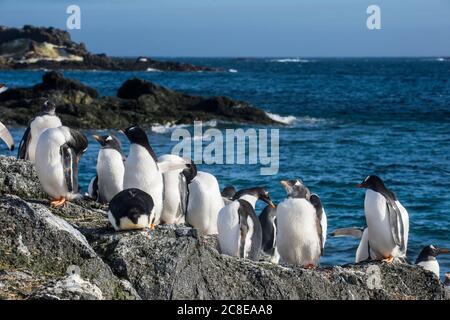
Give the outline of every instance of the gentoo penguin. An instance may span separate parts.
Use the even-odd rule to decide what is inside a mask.
[[[65,126],[47,129],[40,136],[36,148],[36,152],[35,165],[38,177],[44,190],[53,200],[51,204],[55,206],[59,206],[64,204],[66,200],[71,200],[77,197],[79,189],[78,184],[78,162],[82,155],[86,150],[88,145],[88,141],[84,134],[76,130],[71,129]]]
[[[415,264],[420,266],[427,270],[433,272],[439,279],[440,275],[440,269],[439,264],[436,257],[441,254],[446,254],[450,253],[449,249],[443,248],[439,248],[432,245],[428,245],[422,249],[419,255],[416,260]]]
[[[12,151],[14,150],[14,141],[8,129],[0,122],[0,139],[4,141],[6,144],[9,150]]]
[[[198,230],[199,233],[203,235],[217,234],[217,219],[219,212],[224,206],[224,202],[222,198],[217,179],[212,174],[205,172],[197,171],[196,165],[193,162],[187,169],[183,170],[183,174],[185,175],[188,182],[188,201],[186,218],[186,222]]]
[[[346,236],[350,236],[360,240],[360,242],[355,255],[355,263],[363,262],[364,261],[371,260],[369,247],[368,240],[368,228],[363,228],[352,227],[348,228],[342,228],[334,230],[331,234],[334,237]]]
[[[134,188],[130,188],[121,191],[113,197],[109,204],[108,218],[115,230],[126,230],[150,228],[154,229],[154,222],[155,218],[153,201],[151,196],[142,190]]]
[[[164,187],[162,174],[167,171],[172,170],[176,170],[180,168],[186,168],[185,160],[180,163],[175,163],[171,161],[159,162],[155,153],[150,145],[145,131],[135,124],[125,129],[121,130],[127,137],[131,143],[129,153],[125,163],[125,170],[123,186],[124,189],[137,188],[149,194],[153,198],[155,217],[155,224],[160,224],[162,210],[163,208],[163,195]]]
[[[247,258],[253,260],[258,260],[261,248],[262,240],[262,230],[261,225],[255,211],[255,207],[257,200],[261,200],[265,202],[270,206],[275,207],[271,200],[268,192],[264,188],[258,187],[241,190],[235,194],[232,202],[221,209],[219,213],[217,223],[219,244],[221,253],[231,256],[243,258]]]
[[[223,199],[225,205],[226,205],[232,202],[233,200],[234,195],[236,194],[236,190],[234,186],[230,185],[231,186],[227,186],[222,190],[221,195]]]
[[[310,268],[317,265],[323,252],[325,242],[326,218],[325,212],[317,195],[311,195],[310,191],[300,179],[294,180],[280,181],[289,197],[277,206],[277,246],[281,259],[285,262]]]
[[[261,248],[263,252],[270,257],[270,261],[274,263],[278,263],[279,259],[278,251],[276,245],[276,235],[277,231],[276,220],[276,208],[269,205],[267,205],[259,216],[259,220],[262,228],[262,244]]]
[[[124,189],[135,188],[139,189],[149,194],[153,198],[155,217],[155,224],[159,224],[163,205],[163,177],[157,163],[157,156],[150,145],[145,131],[135,124],[121,131],[127,136],[127,137],[131,143],[129,153],[125,163],[125,170],[123,186]]]
[[[187,209],[188,197],[188,182],[186,177],[182,172],[183,168],[167,171],[163,173],[164,190],[163,205],[161,216],[161,223],[172,224],[180,224],[185,222],[185,217]],[[186,162],[186,160],[176,155],[168,154],[159,157],[159,162],[166,162],[179,163]]]
[[[29,125],[24,134],[20,143],[18,153],[18,158],[28,160],[32,163],[35,163],[35,159],[36,147],[40,136],[46,129],[50,128],[54,128],[62,126],[61,120],[59,118],[55,113],[56,106],[48,100],[44,102],[44,103],[41,111],[30,121]]]
[[[407,211],[397,199],[396,195],[387,188],[379,177],[375,176],[369,176],[361,183],[356,186],[360,188],[367,188],[364,203],[365,214],[368,231],[368,238],[370,249],[370,255],[372,260],[383,260],[387,262],[392,262],[395,257],[406,257],[409,229],[409,217]]]
[[[0,94],[8,90],[8,87],[4,84],[0,83]]]
[[[108,203],[118,193],[123,190],[124,170],[125,172],[124,162],[125,158],[123,154],[120,142],[115,136],[106,135],[102,136],[94,135],[94,139],[101,145],[98,156],[96,170],[97,170],[97,174],[91,181],[88,192],[90,196],[100,203]]]

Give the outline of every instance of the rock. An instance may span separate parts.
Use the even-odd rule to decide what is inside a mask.
[[[0,298],[7,299],[228,299],[449,299],[450,295],[434,274],[414,265],[403,263],[388,264],[377,262],[319,268],[312,270],[286,265],[276,265],[263,261],[257,262],[222,255],[217,251],[217,236],[200,237],[195,229],[185,225],[177,226],[170,225],[158,226],[153,230],[126,232],[115,232],[109,224],[106,215],[106,207],[85,199],[74,201],[61,208],[51,208],[41,196],[40,191],[33,188],[20,190],[20,188],[31,184],[36,178],[30,163],[0,156],[0,178],[8,175],[2,171],[14,167],[23,167],[24,176],[15,175],[11,186],[1,189],[0,198],[0,291]]]
[[[103,300],[104,298],[101,291],[97,286],[92,284],[88,281],[83,280],[78,274],[75,274],[58,281],[53,281],[41,287],[30,295],[29,299],[48,300]]]
[[[135,78],[125,81],[118,91],[118,97],[98,97],[97,91],[77,81],[64,78],[62,74],[57,72],[44,73],[42,82],[30,88],[13,88],[8,90],[0,95],[0,111],[3,123],[9,125],[28,125],[29,120],[40,110],[44,101],[49,98],[57,105],[57,112],[64,124],[71,127],[90,129],[117,128],[126,127],[133,123],[137,123],[144,127],[150,127],[156,124],[191,124],[195,121],[204,121],[217,120],[226,122],[263,124],[268,125],[282,125],[267,116],[265,112],[243,101],[237,101],[224,97],[209,97],[193,96],[174,91],[147,81]]]
[[[58,70],[62,69],[91,70],[144,71],[148,70],[171,71],[223,71],[222,69],[168,61],[159,61],[149,58],[142,57],[139,59],[115,58],[109,57],[105,54],[94,54],[89,52],[83,43],[76,43],[71,40],[70,34],[66,31],[50,27],[46,28],[42,27],[24,26],[23,28],[9,28],[4,26],[0,26],[0,69],[47,69]]]

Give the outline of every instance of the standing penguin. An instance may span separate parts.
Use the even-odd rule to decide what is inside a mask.
[[[358,188],[367,188],[364,203],[365,215],[368,228],[368,238],[370,249],[370,255],[373,260],[382,260],[388,262],[392,262],[395,257],[406,257],[409,229],[409,217],[407,211],[397,199],[396,195],[387,188],[379,177],[375,176],[368,176],[362,183],[357,185]]]
[[[118,193],[123,190],[124,170],[125,172],[124,162],[125,158],[123,154],[120,142],[116,137],[108,135],[103,136],[93,135],[94,139],[101,145],[97,160],[97,175],[92,180],[89,186],[89,195],[97,201],[101,203],[108,203]]]
[[[150,195],[140,189],[130,188],[122,191],[115,195],[109,203],[108,218],[115,230],[128,230],[149,228],[153,229],[155,217],[153,200]]]
[[[221,195],[217,179],[212,174],[205,172],[197,171],[196,165],[193,163],[182,172],[185,175],[188,182],[188,201],[186,218],[186,222],[188,223],[198,230],[200,234],[204,235],[217,234],[217,219],[219,212],[224,206],[224,202]]]
[[[62,126],[61,120],[59,118],[55,113],[56,107],[53,103],[48,100],[44,102],[44,103],[41,111],[30,121],[29,125],[24,134],[20,143],[18,153],[18,159],[24,159],[29,161],[34,164],[35,162],[35,156],[37,144],[40,136],[44,131],[50,128],[56,128]]]
[[[39,180],[44,190],[54,200],[50,203],[55,206],[60,206],[64,204],[66,200],[71,200],[77,197],[79,189],[78,184],[78,163],[82,155],[86,151],[88,144],[88,140],[82,133],[64,126],[48,129],[42,133],[36,147],[36,152],[35,165]]]
[[[286,191],[288,198],[279,204],[277,208],[277,225],[278,229],[277,236],[277,247],[282,260],[289,263],[303,266],[309,268],[316,266],[323,252],[325,240],[326,222],[326,216],[319,199],[317,195],[312,196],[309,189],[299,180],[294,180],[280,181]]]
[[[363,228],[351,227],[349,228],[342,228],[334,230],[331,234],[334,237],[346,236],[350,236],[360,240],[355,256],[355,263],[363,262],[364,261],[371,260],[369,247],[368,240],[368,228]]]
[[[163,179],[161,171],[158,166],[157,161],[157,156],[150,145],[145,131],[135,124],[122,131],[131,142],[129,154],[125,162],[125,170],[123,186],[124,189],[135,188],[139,189],[149,194],[153,198],[155,217],[155,224],[159,224],[163,205]]]
[[[262,230],[262,246],[261,248],[264,253],[270,257],[270,261],[274,263],[278,263],[279,259],[278,251],[276,245],[276,235],[277,231],[276,218],[276,208],[269,205],[267,205],[259,216],[259,220],[261,224]]]
[[[160,224],[161,220],[161,215],[163,207],[163,197],[164,187],[162,174],[165,172],[182,168],[186,168],[186,163],[184,160],[180,163],[172,161],[168,161],[158,162],[157,157],[155,153],[150,145],[145,131],[135,124],[122,131],[131,142],[129,154],[125,162],[125,170],[123,186],[124,189],[135,188],[139,189],[149,194],[153,198],[155,217],[155,224]]]
[[[183,173],[183,168],[174,170],[170,170],[163,173],[164,190],[163,205],[163,209],[161,215],[161,223],[170,224],[180,224],[185,222],[185,217],[187,209],[188,197],[188,182],[186,177]],[[188,164],[190,162],[176,155],[168,154],[160,157],[159,162],[169,162],[173,164],[182,163]]]
[[[8,129],[0,122],[0,139],[4,141],[6,144],[9,150],[12,151],[14,150],[14,141]]]
[[[433,272],[439,279],[440,275],[440,268],[439,264],[437,260],[437,256],[441,254],[446,254],[450,253],[449,249],[443,248],[439,248],[432,245],[428,245],[422,249],[419,255],[416,260],[415,264],[420,266],[427,270]]]
[[[227,186],[222,190],[221,195],[223,199],[225,205],[226,205],[232,202],[233,200],[234,195],[236,194],[236,190],[234,186],[230,185],[231,186]]]
[[[246,258],[253,260],[258,260],[261,248],[262,240],[262,230],[261,225],[255,212],[255,207],[257,200],[262,200],[272,207],[275,207],[271,200],[268,192],[264,188],[258,187],[241,190],[234,195],[234,201],[222,208],[219,213],[217,224],[219,234],[218,238],[221,253],[235,257]]]

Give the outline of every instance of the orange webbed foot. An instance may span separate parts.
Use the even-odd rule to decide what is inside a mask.
[[[55,207],[59,207],[64,205],[66,201],[67,200],[63,197],[59,198],[61,199],[56,199],[50,202],[51,206]]]

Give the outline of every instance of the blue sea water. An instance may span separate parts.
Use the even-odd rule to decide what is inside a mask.
[[[363,206],[364,192],[354,186],[369,174],[376,174],[383,178],[390,189],[394,191],[410,214],[410,228],[408,256],[413,263],[423,245],[432,244],[449,247],[450,205],[450,62],[435,58],[371,59],[339,59],[213,58],[174,59],[204,65],[223,67],[232,72],[195,72],[191,73],[147,72],[68,71],[63,73],[68,77],[77,79],[95,88],[103,95],[114,95],[121,84],[130,77],[139,77],[186,93],[206,96],[221,95],[248,101],[270,113],[280,116],[289,125],[280,128],[280,172],[274,176],[260,176],[259,165],[200,165],[198,169],[214,173],[222,187],[232,184],[239,188],[261,185],[266,186],[275,202],[281,201],[285,197],[279,180],[289,178],[302,178],[312,191],[320,195],[328,217],[329,231],[340,227],[365,225]],[[352,263],[359,240],[344,238],[328,238],[324,257],[320,260],[323,265]],[[11,86],[30,86],[40,81],[43,71],[1,71],[0,81]],[[89,133],[90,145],[80,164],[80,180],[85,191],[90,178],[94,175],[98,146],[90,135],[99,131]],[[158,127],[148,133],[151,143],[159,155],[169,152],[176,142],[171,140],[171,129]],[[450,255],[439,257],[442,274],[450,269]],[[13,128],[12,132],[18,145],[24,128]],[[236,128],[233,124],[209,123],[219,129]],[[128,142],[120,135],[124,149],[128,152]],[[10,154],[2,144],[0,154]]]

